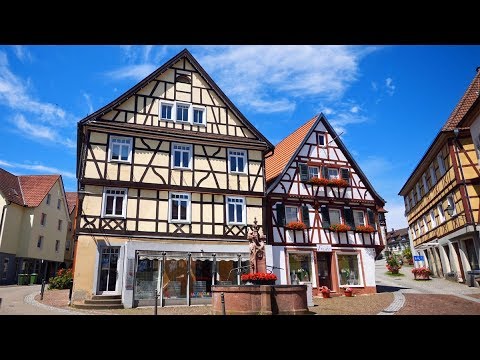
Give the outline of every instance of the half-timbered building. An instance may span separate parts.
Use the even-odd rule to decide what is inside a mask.
[[[415,266],[429,266],[433,276],[442,277],[462,283],[467,281],[469,271],[479,270],[480,246],[479,230],[480,214],[480,171],[478,165],[478,157],[475,145],[478,140],[477,136],[472,136],[476,128],[474,121],[479,112],[480,107],[478,99],[480,88],[480,74],[478,71],[458,103],[399,192],[404,198],[406,215],[413,247],[412,251],[416,257]]]
[[[355,287],[357,293],[372,293],[376,291],[374,258],[384,247],[385,232],[384,201],[374,189],[337,134],[324,116],[320,114],[307,122],[284,139],[276,146],[274,154],[266,157],[267,203],[267,215],[271,221],[268,231],[268,240],[272,248],[273,263],[279,267],[276,271],[282,284],[311,283],[315,294],[322,285],[338,292],[343,287]]]
[[[240,278],[234,268],[246,265],[249,257],[247,229],[256,220],[263,225],[262,203],[265,197],[264,158],[274,146],[245,118],[189,52],[185,49],[123,95],[78,123],[78,155],[77,170],[79,193],[74,293],[74,303],[98,295],[118,295],[126,307],[153,303],[156,289],[162,302],[188,304],[209,300],[212,284],[233,284]]]

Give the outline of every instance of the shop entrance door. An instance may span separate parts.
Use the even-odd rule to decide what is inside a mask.
[[[98,294],[102,295],[120,295],[120,290],[118,284],[118,270],[119,247],[106,247],[101,250],[100,263],[100,270],[98,286]]]
[[[317,257],[318,279],[318,287],[325,286],[332,290],[331,279],[330,271],[331,265],[331,253],[325,252],[317,252]]]

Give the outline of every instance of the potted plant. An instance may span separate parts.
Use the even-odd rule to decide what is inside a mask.
[[[344,293],[346,297],[352,297],[353,295],[353,289],[349,287],[345,288],[344,289]]]
[[[302,230],[306,229],[306,225],[303,222],[299,221],[292,221],[285,225],[285,227],[288,229],[293,230]]]
[[[318,177],[312,177],[306,182],[312,185],[323,186],[325,186],[329,184],[329,180],[324,178]]]
[[[330,298],[330,294],[331,290],[326,286],[322,286],[320,289],[323,298]]]
[[[398,256],[394,254],[390,254],[386,259],[386,266],[389,271],[393,274],[398,274],[400,269],[402,266],[399,256]]]
[[[372,226],[368,225],[365,226],[361,225],[357,225],[355,229],[356,232],[365,233],[373,233],[375,230]]]
[[[346,232],[350,230],[351,230],[350,226],[349,226],[345,224],[331,224],[329,228],[331,231],[340,232]]]
[[[349,185],[349,184],[346,180],[340,179],[331,179],[328,181],[328,185],[332,186],[341,187],[348,187]]]
[[[415,280],[429,280],[431,272],[428,267],[422,266],[424,267],[414,268],[413,267],[412,272],[414,275]]]

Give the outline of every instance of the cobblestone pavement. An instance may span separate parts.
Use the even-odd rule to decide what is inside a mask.
[[[480,288],[476,287],[469,287],[466,285],[446,280],[442,278],[435,278],[425,281],[419,281],[415,280],[411,271],[412,267],[404,266],[399,272],[405,276],[390,276],[386,274],[387,272],[384,259],[376,261],[376,271],[377,289],[379,293],[388,292],[394,292],[395,298],[391,305],[379,313],[379,315],[395,314],[400,315],[448,315],[475,314],[480,315]]]

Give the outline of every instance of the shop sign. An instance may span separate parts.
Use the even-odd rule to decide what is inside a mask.
[[[317,252],[332,252],[332,246],[329,244],[317,244],[316,247]]]

